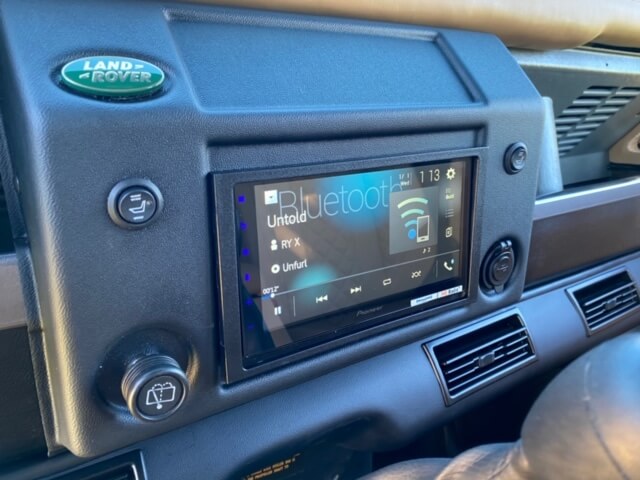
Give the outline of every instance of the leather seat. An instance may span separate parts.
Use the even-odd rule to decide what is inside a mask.
[[[361,480],[395,480],[418,479],[423,479],[427,480],[434,479],[449,465],[451,459],[443,458],[431,458],[427,459],[420,459],[407,461],[394,464],[362,477]]]
[[[637,449],[640,443],[640,333],[636,332],[624,335],[601,345],[580,357],[558,375],[535,402],[524,423],[521,433],[521,440],[512,444],[486,445],[472,449],[448,461],[441,459],[426,459],[396,464],[364,477],[367,480],[447,480],[470,479],[521,480],[561,478],[565,480],[614,479],[640,479],[640,456]]]
[[[437,458],[421,459],[402,462],[386,467],[361,478],[361,480],[422,480],[483,479],[506,478],[518,479],[525,478],[517,470],[518,461],[511,457],[519,454],[518,447],[514,448],[514,443],[486,445],[469,450],[453,459]]]

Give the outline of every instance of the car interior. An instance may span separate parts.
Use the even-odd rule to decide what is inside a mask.
[[[0,0],[0,478],[10,480],[255,480],[640,479],[640,27],[639,1],[507,0]]]

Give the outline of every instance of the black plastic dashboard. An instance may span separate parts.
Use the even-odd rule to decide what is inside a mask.
[[[534,224],[562,215],[564,224],[574,211],[560,198],[535,205],[539,166],[544,150],[545,103],[510,52],[493,35],[349,20],[153,2],[74,1],[47,2],[4,0],[1,8],[3,117],[7,150],[2,166],[24,287],[30,301],[27,321],[45,438],[52,460],[9,472],[8,478],[32,478],[79,465],[81,459],[141,449],[149,478],[237,478],[329,435],[344,435],[343,442],[360,451],[391,447],[530,376],[566,361],[594,342],[632,326],[639,319],[629,315],[595,338],[586,335],[583,320],[565,288],[617,268],[640,280],[637,237],[627,229],[628,241],[606,253],[611,262],[590,268],[598,258],[589,257],[554,270],[538,253],[562,225],[551,225],[546,237]],[[441,385],[423,346],[448,331],[513,312],[522,317],[536,352],[533,363],[447,407]],[[61,68],[74,59],[104,55],[141,59],[158,67],[166,76],[162,88],[149,97],[125,101],[81,95],[61,84]],[[132,414],[122,393],[122,379],[136,360],[150,356],[170,357],[189,385],[182,405],[172,414],[152,423]],[[377,202],[357,230],[359,208],[340,216],[338,188],[355,180],[372,189],[379,172],[415,183],[387,196],[401,206],[418,195],[422,207],[398,227],[372,221],[371,215],[394,217]],[[316,290],[322,285],[417,261],[434,276],[385,294],[387,274],[374,280],[382,285],[365,301],[353,301],[362,284],[346,284],[339,308],[318,311],[337,291]],[[292,277],[288,290],[313,289],[301,329],[277,327],[291,304],[275,302],[274,278],[286,271],[330,266],[341,273],[308,283]],[[325,199],[326,222],[304,225],[296,208],[292,222],[273,214],[273,244],[268,229],[251,236],[244,231],[285,202],[278,192],[314,187]],[[147,190],[158,207],[152,222],[138,225],[114,222],[114,191],[134,202]],[[504,284],[495,289],[482,280],[487,256],[506,241],[515,261]],[[637,183],[630,183],[602,200],[626,202],[640,194]],[[526,147],[526,163],[514,171],[510,156],[519,141]],[[300,235],[304,241],[294,263],[281,251]],[[529,258],[538,269],[536,289],[525,290]],[[445,209],[449,196],[465,198]],[[404,232],[400,240],[389,237],[394,228]],[[429,182],[417,177],[431,169]],[[625,218],[638,221],[632,207]],[[564,258],[562,246],[552,258]]]

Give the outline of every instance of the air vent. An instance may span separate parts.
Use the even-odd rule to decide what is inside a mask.
[[[640,94],[640,88],[607,86],[592,86],[587,89],[566,108],[555,120],[558,145],[560,156],[566,155],[611,117],[633,100]]]
[[[0,254],[9,253],[15,251],[11,230],[8,211],[5,194],[3,188],[2,181],[0,178]]]
[[[637,309],[640,305],[640,297],[638,288],[626,271],[618,273],[580,285],[568,291],[574,300],[581,314],[589,335],[613,322],[633,310]]]
[[[143,480],[146,478],[141,456],[140,452],[130,452],[121,456],[83,468],[72,470],[63,474],[52,477],[47,477],[47,480]]]
[[[476,390],[481,388],[536,360],[534,349],[526,327],[519,313],[512,312],[505,316],[493,318],[447,335],[425,345],[425,350],[439,375],[446,403],[451,404]]]
[[[94,476],[89,477],[89,478],[85,480],[138,480],[139,478],[136,471],[132,465],[128,466],[124,466],[108,472],[102,472]]]

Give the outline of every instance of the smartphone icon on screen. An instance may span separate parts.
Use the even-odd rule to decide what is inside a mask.
[[[430,235],[430,215],[423,216],[417,217],[417,243],[425,242],[429,241]]]

